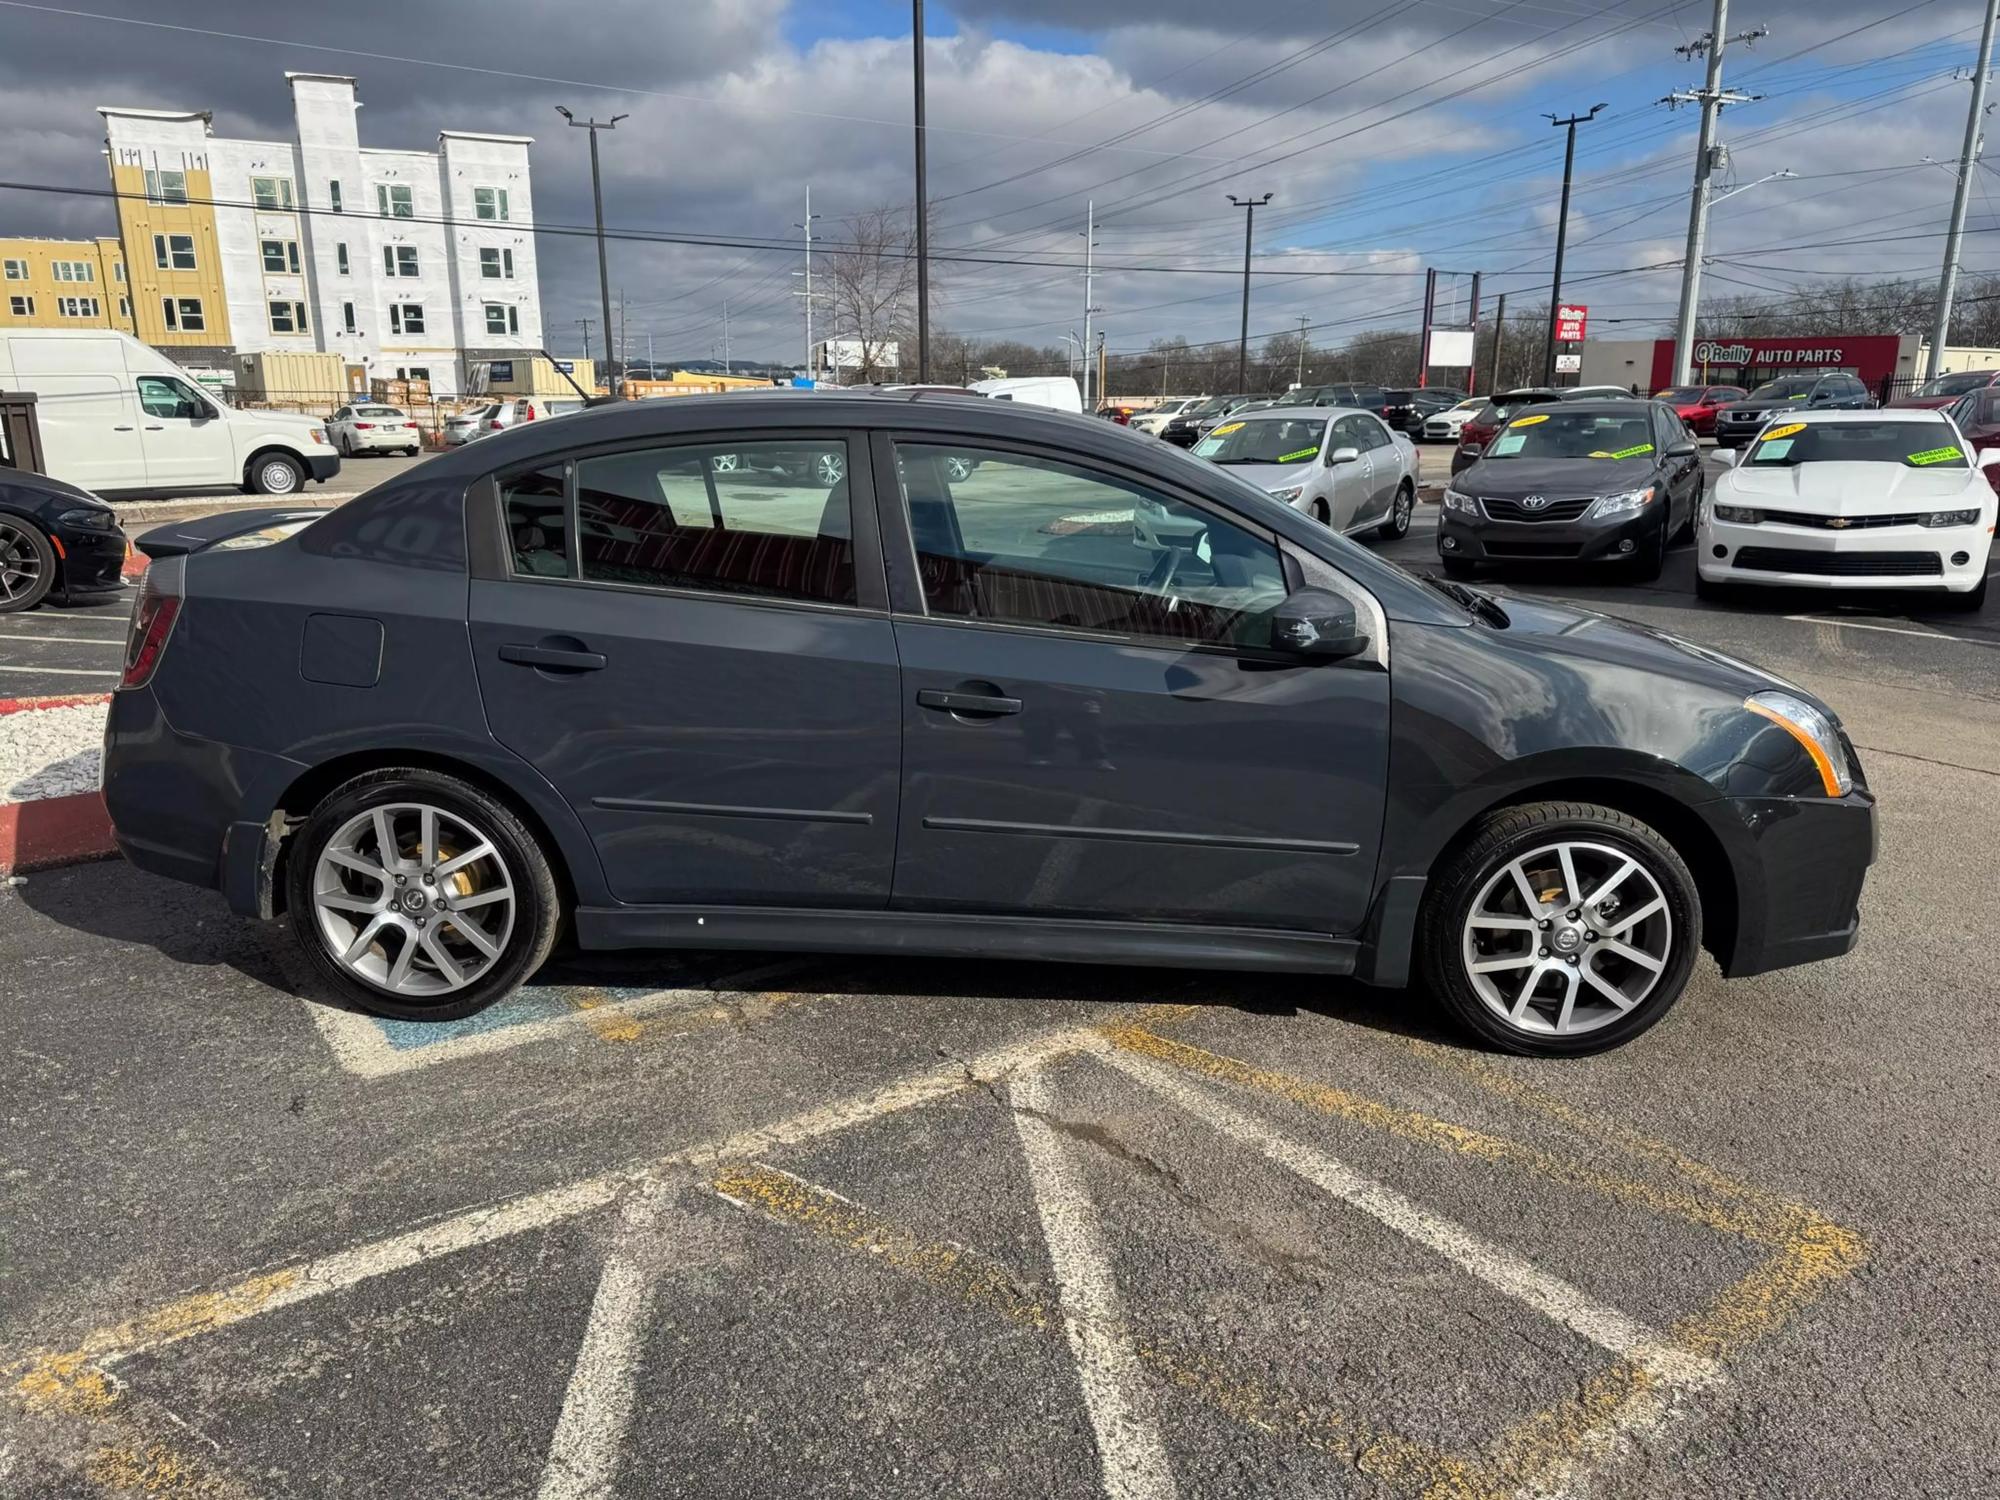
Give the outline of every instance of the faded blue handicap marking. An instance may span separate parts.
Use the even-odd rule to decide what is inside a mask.
[[[389,1047],[402,1051],[437,1046],[516,1026],[573,1017],[603,1005],[641,1000],[662,992],[655,987],[611,987],[587,985],[528,986],[515,995],[467,1018],[449,1022],[402,1021],[371,1017],[362,1018],[379,1031]]]

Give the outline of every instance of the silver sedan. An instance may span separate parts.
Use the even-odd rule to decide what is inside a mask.
[[[1392,431],[1372,412],[1337,407],[1279,407],[1234,414],[1214,427],[1193,449],[1194,455],[1222,466],[1339,532],[1351,534],[1371,529],[1384,540],[1406,536],[1417,499],[1418,453],[1407,437]]]

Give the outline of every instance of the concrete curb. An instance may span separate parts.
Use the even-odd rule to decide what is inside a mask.
[[[117,853],[109,817],[100,793],[94,791],[25,802],[0,805],[0,879],[113,856]]]
[[[0,879],[116,855],[111,824],[100,792],[93,786],[95,750],[87,741],[100,735],[106,694],[0,699],[0,789],[38,784],[51,794],[0,802]],[[68,790],[82,782],[88,789]]]

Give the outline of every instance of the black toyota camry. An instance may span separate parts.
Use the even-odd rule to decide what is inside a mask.
[[[0,466],[0,613],[30,609],[52,596],[62,602],[121,589],[123,564],[130,551],[113,508],[78,486],[37,473]]]
[[[1573,562],[1625,564],[1639,580],[1659,578],[1670,539],[1691,525],[1705,484],[1698,445],[1673,408],[1657,401],[1573,401],[1534,407],[1515,413],[1471,466],[1452,479],[1443,496],[1438,533],[1439,554],[1448,576],[1468,578],[1483,564]]]
[[[238,913],[287,919],[320,985],[346,1003],[401,1018],[456,1018],[496,1001],[537,970],[565,930],[581,948],[795,949],[1304,971],[1426,991],[1490,1043],[1528,1053],[1579,1054],[1626,1042],[1662,1018],[1707,948],[1733,977],[1846,953],[1875,840],[1875,804],[1832,709],[1758,668],[1635,625],[1411,575],[1216,466],[1113,424],[1029,408],[916,395],[799,392],[623,404],[517,428],[431,460],[316,520],[285,513],[177,527],[148,573],[107,729],[104,793],[121,848],[141,868],[221,890]],[[764,463],[801,447],[841,457],[837,468]]]

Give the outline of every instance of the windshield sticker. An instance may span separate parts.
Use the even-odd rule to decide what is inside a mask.
[[[1514,428],[1523,428],[1545,422],[1549,419],[1547,414],[1532,414],[1515,419],[1509,425]]]
[[[1793,445],[1793,439],[1789,437],[1773,439],[1767,437],[1757,448],[1753,461],[1757,462],[1774,461],[1784,459]]]
[[[1241,421],[1223,424],[1211,430],[1209,437],[1220,437],[1240,429],[1246,424]]]
[[[1281,464],[1295,462],[1314,457],[1319,451],[1318,444],[1277,457],[1276,462]]]
[[[1905,461],[1910,464],[1920,466],[1949,462],[1963,457],[1961,451],[1957,446],[1947,445],[1907,455]]]
[[[1588,455],[1593,459],[1622,460],[1637,457],[1654,451],[1654,445],[1650,443],[1643,443],[1615,451],[1595,450]]]
[[[1507,456],[1518,452],[1526,442],[1526,434],[1503,433],[1492,444],[1489,456]]]
[[[1811,392],[1804,392],[1788,397],[1788,401],[1803,401],[1807,399]]]
[[[1786,438],[1805,430],[1807,424],[1800,422],[1794,422],[1772,428],[1763,435],[1766,442]]]

